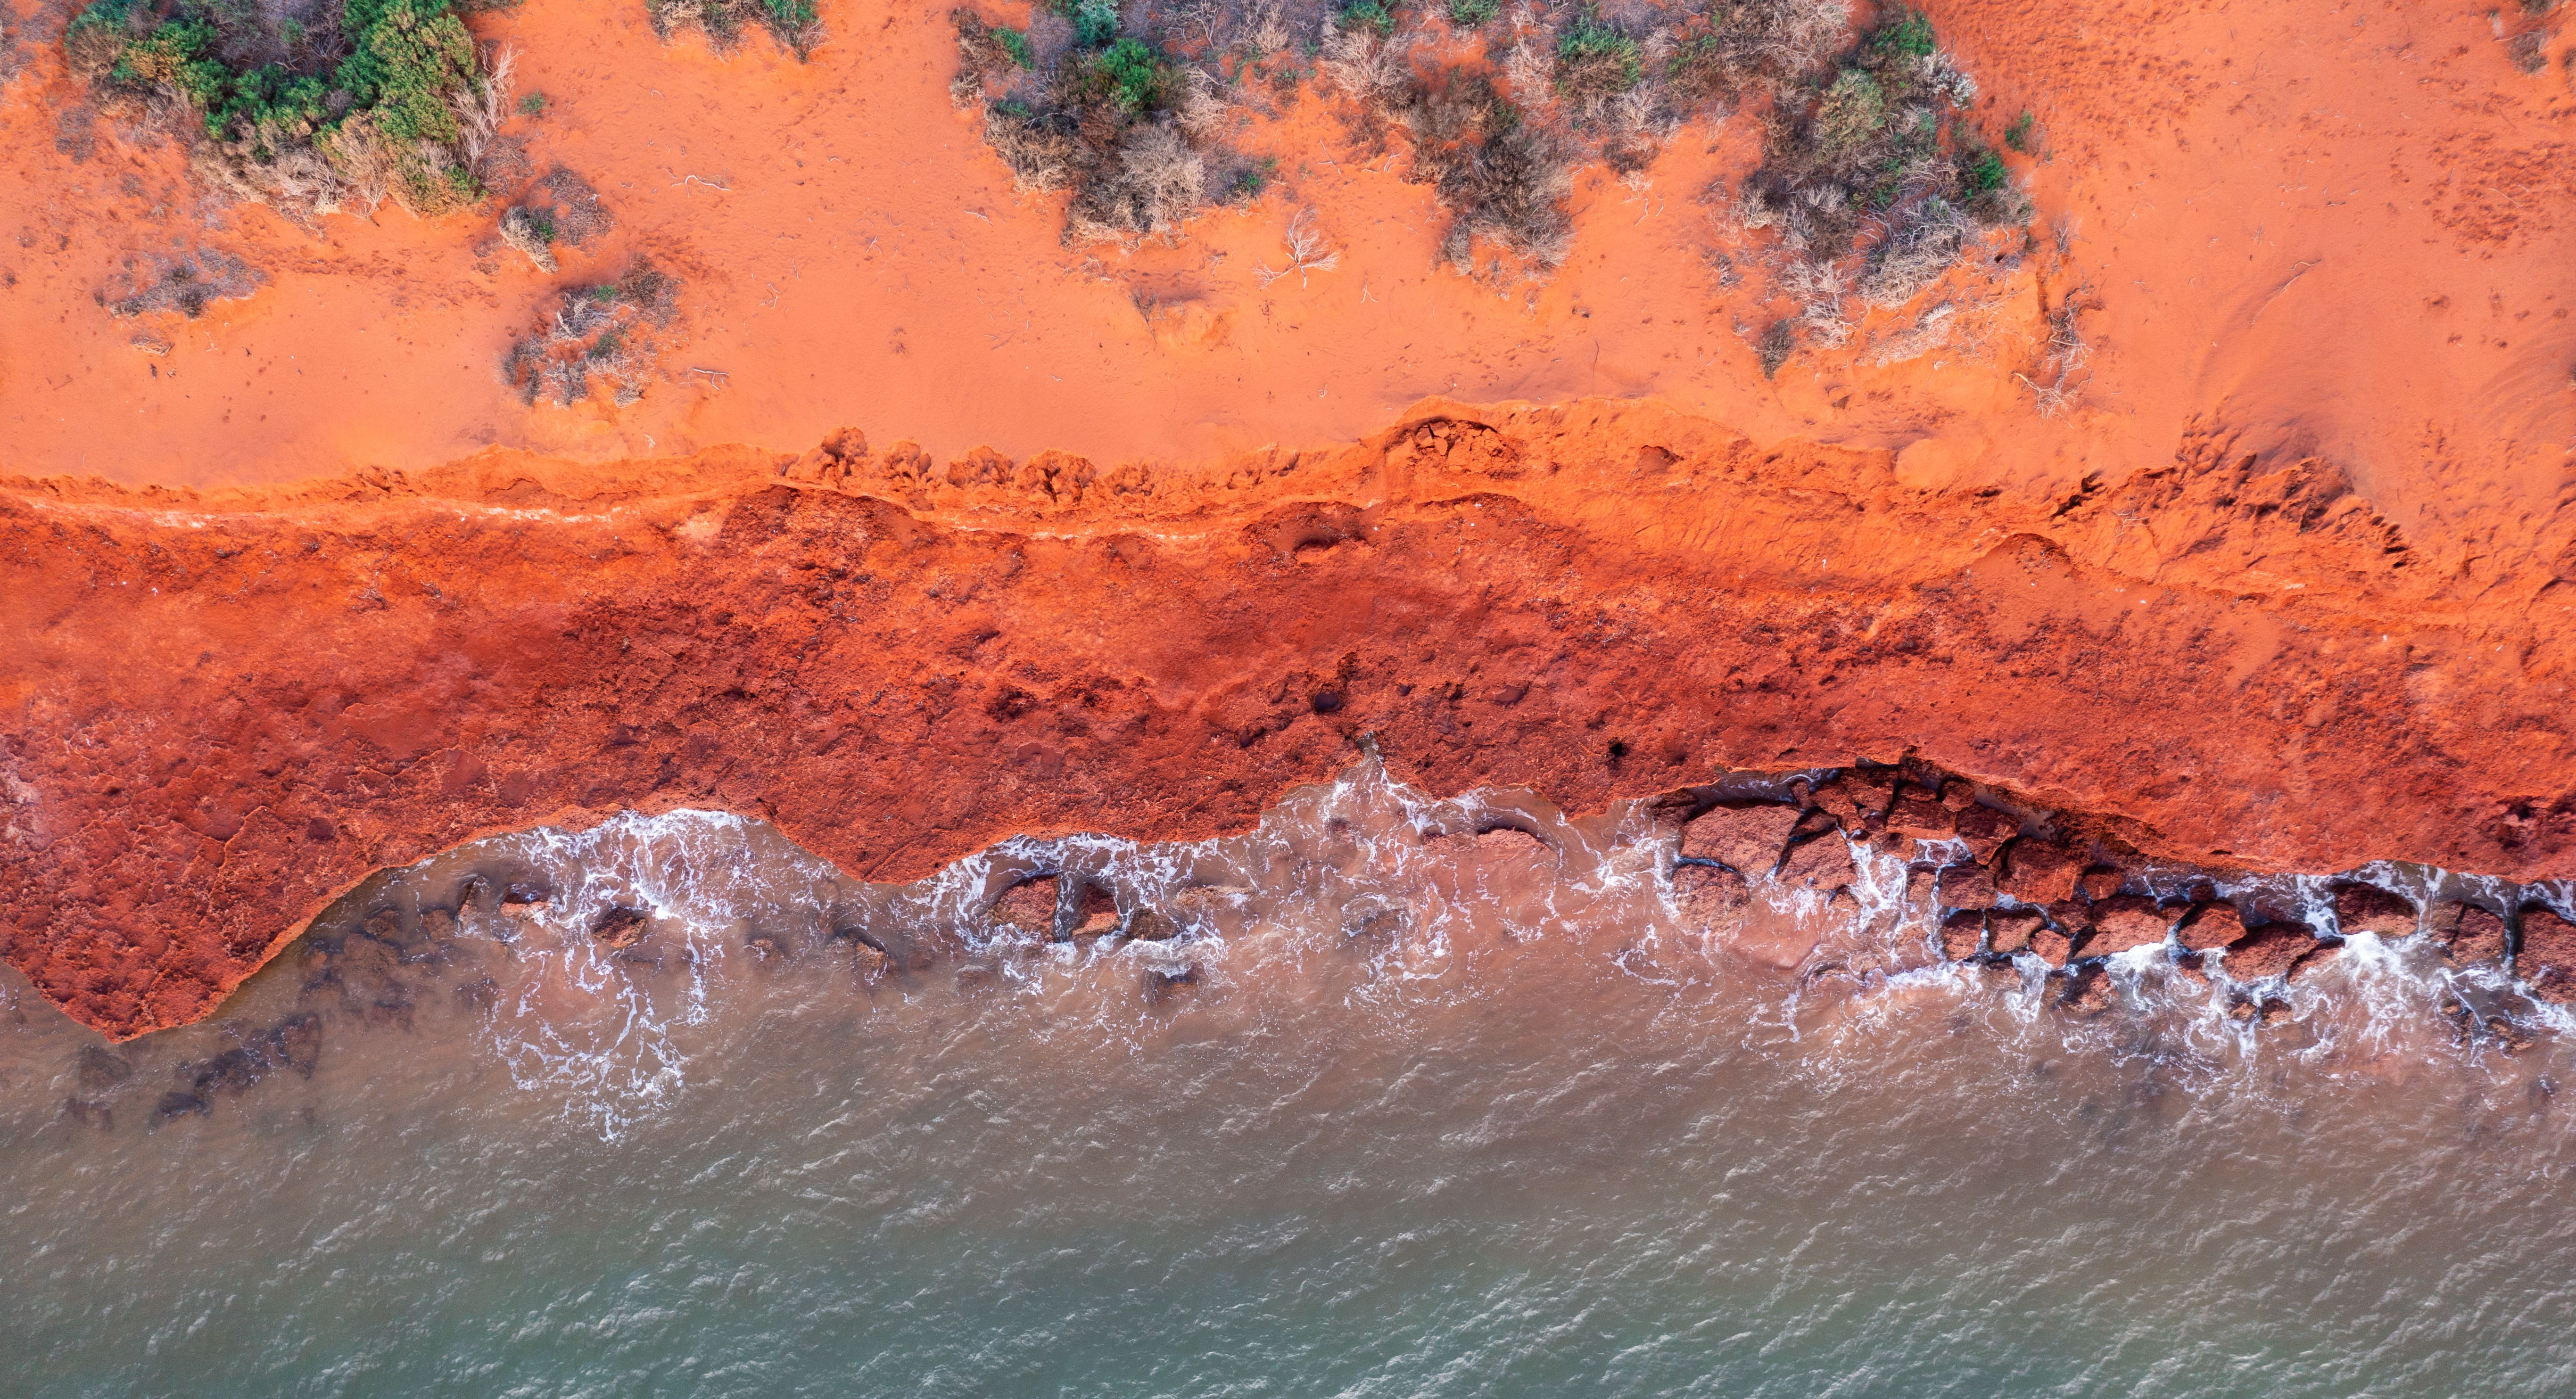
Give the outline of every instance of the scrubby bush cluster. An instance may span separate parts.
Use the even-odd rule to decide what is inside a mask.
[[[501,377],[531,406],[541,399],[563,406],[584,402],[603,390],[620,407],[637,401],[657,374],[661,334],[673,325],[680,283],[640,259],[618,281],[564,290],[533,333],[514,344],[501,367]]]
[[[1982,230],[2023,223],[2031,212],[2001,158],[1964,118],[1975,85],[1937,49],[1931,25],[1918,13],[1906,12],[1879,28],[1839,61],[1809,101],[1776,100],[1770,112],[1763,167],[1745,182],[1737,210],[1747,226],[1771,228],[1806,261],[1792,282],[1803,294],[1802,325],[1820,340],[1837,344],[1850,333],[1845,292],[1873,307],[1901,308],[1954,265]]]
[[[1743,224],[1775,230],[1791,255],[1783,274],[1829,338],[1848,290],[1874,305],[1900,304],[1961,258],[1977,230],[2027,216],[2005,166],[1963,116],[1975,88],[1938,48],[1928,20],[1903,10],[1856,40],[1841,0],[1751,0],[1604,11],[1576,0],[1502,7],[1494,0],[1349,0],[1316,8],[1286,0],[1051,0],[1025,32],[994,27],[970,10],[955,12],[962,66],[954,94],[961,105],[981,105],[987,138],[1026,191],[1071,190],[1068,236],[1080,240],[1170,234],[1195,211],[1228,198],[1259,197],[1269,171],[1225,145],[1235,109],[1272,110],[1311,81],[1350,100],[1353,132],[1367,146],[1403,145],[1411,177],[1432,186],[1452,218],[1442,255],[1459,270],[1501,275],[1506,257],[1533,274],[1554,268],[1567,250],[1571,173],[1596,162],[1627,176],[1641,173],[1685,120],[1753,109],[1765,123],[1766,161],[1735,202]]]
[[[1222,114],[1203,71],[1174,62],[1159,44],[1119,31],[1119,12],[1112,0],[1062,0],[1059,10],[1044,13],[1052,35],[989,26],[969,9],[953,12],[963,67],[953,93],[963,104],[984,101],[985,137],[1012,170],[1022,191],[1072,190],[1068,230],[1079,239],[1122,239],[1167,234],[1208,202],[1216,117]]]
[[[530,186],[515,203],[503,211],[499,223],[500,239],[523,254],[540,270],[551,274],[560,270],[558,248],[582,249],[614,227],[614,219],[601,203],[595,189],[570,170],[559,167]]]
[[[214,185],[305,222],[344,208],[371,209],[388,197],[419,215],[441,214],[477,201],[507,101],[508,55],[486,59],[445,0],[324,0],[294,18],[278,7],[209,0],[97,0],[68,25],[63,40],[70,65],[105,105],[189,131],[197,169]]]
[[[719,54],[732,52],[753,28],[766,29],[779,43],[804,60],[825,37],[813,0],[647,0],[647,14],[657,34],[666,42],[685,32],[702,33]]]

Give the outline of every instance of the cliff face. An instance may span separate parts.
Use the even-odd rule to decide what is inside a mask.
[[[2172,466],[2050,497],[1929,488],[1895,455],[1759,443],[1648,404],[1485,409],[1431,402],[1388,431],[1333,453],[1261,454],[1187,470],[975,454],[947,464],[845,433],[800,459],[736,452],[602,470],[491,453],[442,471],[211,497],[56,481],[15,483],[0,509],[0,903],[9,959],[69,1013],[120,1038],[200,1017],[326,902],[366,874],[487,831],[689,805],[757,813],[856,875],[906,879],[1011,833],[1097,830],[1162,839],[1242,829],[1289,787],[1331,775],[1372,732],[1397,775],[1436,791],[1526,784],[1575,809],[1687,785],[1725,767],[1796,767],[1905,756],[2116,824],[2138,848],[2212,865],[2328,871],[2393,857],[2530,879],[2562,871],[2575,839],[2558,524],[2515,546],[2408,540],[2330,467],[2187,442]]]

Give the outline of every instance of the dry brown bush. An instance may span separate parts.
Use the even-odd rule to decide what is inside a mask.
[[[701,35],[720,56],[734,54],[754,29],[766,30],[801,61],[827,38],[811,5],[791,3],[776,7],[759,0],[646,0],[646,14],[657,36],[667,43],[691,32]]]
[[[617,282],[563,290],[535,332],[514,344],[501,368],[502,378],[531,406],[542,399],[564,406],[584,402],[603,388],[616,405],[635,403],[658,374],[661,339],[675,321],[679,283],[640,258]]]

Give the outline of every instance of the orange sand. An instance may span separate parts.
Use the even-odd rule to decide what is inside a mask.
[[[190,484],[274,482],[370,466],[422,468],[495,443],[583,460],[675,455],[728,441],[796,451],[848,421],[952,455],[980,443],[1019,457],[1052,446],[1108,462],[1348,440],[1431,392],[1472,400],[1652,395],[1759,437],[1898,448],[1918,485],[2067,483],[2169,461],[2186,434],[2234,430],[2246,447],[2328,455],[2407,530],[2518,535],[2553,508],[2576,424],[2565,276],[2571,249],[2567,71],[2517,72],[2481,6],[1933,1],[1931,15],[1983,86],[1990,128],[2033,108],[2047,160],[2020,159],[2042,214],[2079,222],[2073,265],[2095,291],[2085,407],[2042,422],[2011,374],[2028,364],[1933,357],[1878,369],[1804,356],[1766,383],[1750,342],[1775,313],[1720,288],[1704,257],[1718,230],[1702,191],[1756,158],[1750,121],[1684,132],[1636,190],[1596,170],[1578,181],[1574,254],[1551,283],[1502,296],[1432,265],[1443,216],[1394,158],[1351,160],[1328,100],[1311,94],[1246,146],[1283,152],[1282,179],[1256,208],[1207,214],[1178,247],[1065,249],[1058,197],[1022,199],[944,90],[955,65],[944,5],[825,2],[832,40],[802,66],[758,38],[731,60],[654,40],[637,5],[531,0],[472,25],[520,51],[520,89],[549,96],[546,116],[515,121],[538,173],[560,162],[597,185],[619,229],[552,278],[504,247],[475,269],[493,216],[332,218],[319,242],[258,208],[206,209],[190,193],[179,156],[102,139],[84,163],[56,149],[55,113],[74,96],[50,43],[0,96],[0,197],[16,226],[0,245],[0,470]],[[494,369],[552,287],[611,276],[640,250],[686,279],[685,376],[625,411],[520,407]],[[275,279],[254,297],[160,327],[177,349],[156,359],[93,300],[130,255],[206,243],[247,256]],[[1307,205],[1344,256],[1339,270],[1259,288],[1253,270]],[[2028,327],[2064,288],[2020,275]]]

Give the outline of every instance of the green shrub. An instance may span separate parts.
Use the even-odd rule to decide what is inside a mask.
[[[2013,151],[2027,153],[2031,148],[2031,138],[2035,123],[2035,114],[2025,109],[2008,127],[2005,134],[2005,142]]]
[[[1462,28],[1475,28],[1495,18],[1499,12],[1500,0],[1449,0],[1448,12],[1453,23]]]
[[[1559,70],[1556,84],[1565,95],[1580,98],[1606,95],[1631,89],[1643,76],[1642,57],[1637,41],[1600,22],[1596,15],[1586,13],[1560,35],[1557,48]]]
[[[480,181],[453,150],[463,137],[457,109],[485,80],[479,52],[446,0],[345,0],[332,44],[316,48],[301,22],[277,20],[273,34],[262,32],[263,10],[220,0],[179,0],[174,9],[138,6],[134,0],[98,0],[67,26],[63,42],[72,67],[107,102],[135,102],[155,92],[179,99],[200,119],[209,148],[206,165],[229,190],[300,216],[330,211],[345,195],[388,187],[416,212],[441,212],[480,196]],[[228,55],[292,50],[296,60],[247,66]]]
[[[991,31],[993,39],[1004,51],[1015,65],[1025,70],[1033,70],[1035,66],[1034,54],[1024,32],[1016,29],[997,27]]]
[[[1960,163],[1960,178],[1962,187],[1972,194],[1986,194],[2003,188],[2009,178],[2009,171],[1999,156],[1990,149],[1979,147],[1965,152]]]
[[[456,114],[448,100],[451,93],[467,91],[480,76],[479,60],[473,39],[449,10],[448,0],[347,0],[343,28],[353,37],[353,51],[336,72],[333,85],[350,96],[352,110],[372,110],[383,133],[399,140],[454,141],[459,133]]]
[[[1132,115],[1162,105],[1168,100],[1171,77],[1171,67],[1150,47],[1134,37],[1119,39],[1099,54],[1094,72],[1106,93],[1122,111]]]
[[[531,117],[541,117],[547,109],[549,99],[541,92],[530,92],[522,97],[518,105],[521,114]]]
[[[1379,0],[1355,0],[1341,11],[1340,23],[1346,29],[1363,28],[1372,30],[1382,35],[1392,33],[1395,19],[1387,6]]]
[[[1899,18],[1877,32],[1872,38],[1871,45],[1876,54],[1893,58],[1920,58],[1930,56],[1937,48],[1934,31],[1928,18],[1919,11],[1909,10]]]
[[[1119,26],[1118,0],[1054,0],[1054,8],[1074,25],[1076,42],[1087,49],[1108,46],[1116,37]]]
[[[1845,68],[1819,104],[1817,121],[1820,146],[1829,157],[1839,157],[1857,150],[1878,136],[1886,126],[1888,104],[1884,89],[1873,75],[1859,68]]]

